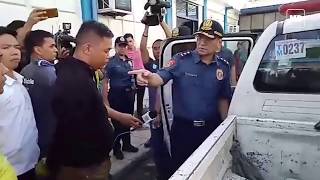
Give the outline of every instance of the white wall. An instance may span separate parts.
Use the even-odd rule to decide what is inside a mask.
[[[39,23],[35,25],[33,29],[42,29],[51,32],[56,33],[61,25],[62,29],[62,22],[68,22],[72,23],[72,27],[71,34],[74,35],[76,34],[82,22],[81,5],[79,0],[0,0],[0,25],[5,26],[14,20],[22,20],[26,21],[32,9],[37,8],[58,8],[59,12],[59,17],[46,20]]]
[[[234,9],[232,9],[228,10],[228,12],[227,21],[228,25],[238,25],[239,17],[239,11]]]
[[[132,33],[134,36],[136,42],[136,46],[139,47],[140,42],[144,29],[144,25],[139,21],[143,18],[145,10],[143,9],[144,5],[147,1],[145,0],[132,0],[132,15],[127,15],[123,17],[119,17],[119,16],[115,18],[108,16],[98,15],[98,21],[103,23],[107,25],[112,31],[115,35],[114,39],[118,36],[124,35],[126,33]],[[157,39],[165,39],[165,35],[161,27],[159,26],[154,26],[149,28],[148,46],[149,50],[150,50],[152,43]]]
[[[223,28],[224,24],[225,7],[225,5],[224,4],[213,0],[208,0],[208,6],[207,4],[208,10],[207,15],[208,19],[212,19],[218,21],[222,26]]]
[[[193,2],[199,5],[203,6],[204,4],[204,0],[190,0],[188,1]]]
[[[208,0],[208,9],[207,16],[210,20],[211,19],[218,21],[223,27],[224,29],[224,24],[225,8],[231,5],[228,4],[227,1],[217,0]],[[238,25],[239,15],[239,11],[236,9],[230,9],[229,11],[228,9],[227,20],[227,25]]]

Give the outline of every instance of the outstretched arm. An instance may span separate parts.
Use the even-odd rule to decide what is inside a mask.
[[[145,28],[141,39],[140,46],[140,50],[142,59],[144,64],[148,63],[149,59],[150,55],[149,57],[149,53],[147,47],[148,36],[149,26],[147,25],[145,25]]]
[[[163,21],[160,23],[160,25],[164,31],[166,36],[166,38],[171,38],[172,36],[172,31],[168,25]]]

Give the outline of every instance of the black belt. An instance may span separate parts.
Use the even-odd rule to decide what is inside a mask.
[[[200,120],[194,120],[193,122],[193,126],[198,127],[202,127],[206,125],[206,121]]]
[[[213,123],[212,122],[201,119],[195,120],[186,119],[184,118],[174,117],[174,120],[172,121],[176,121],[178,124],[182,124],[188,126],[199,127],[203,127],[215,124]]]

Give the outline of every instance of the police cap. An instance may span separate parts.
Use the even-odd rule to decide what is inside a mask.
[[[223,36],[223,29],[220,23],[214,20],[208,19],[202,22],[199,29],[195,34],[202,34],[208,37],[213,39],[214,38],[218,37],[222,38]]]
[[[116,46],[118,43],[118,45],[123,44],[128,45],[128,43],[126,39],[122,36],[120,36],[116,38],[115,42]]]

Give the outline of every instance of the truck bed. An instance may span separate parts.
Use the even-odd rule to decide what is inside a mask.
[[[232,158],[230,151],[234,138],[239,141],[243,153],[247,158],[251,162],[257,167],[265,180],[319,180],[320,174],[320,134],[313,129],[313,123],[305,121],[301,121],[297,122],[281,120],[245,118],[241,117],[229,116],[206,140],[189,158],[170,179],[173,180],[201,180],[241,180],[246,179],[231,172]]]
[[[231,169],[228,169],[225,174],[223,178],[223,180],[247,180],[247,179],[236,174],[231,171]]]

